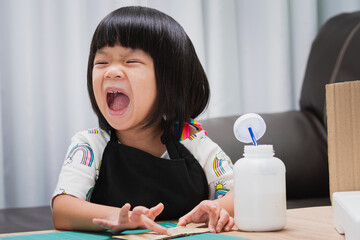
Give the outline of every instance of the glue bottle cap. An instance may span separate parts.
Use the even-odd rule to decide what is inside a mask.
[[[234,126],[233,128],[235,137],[240,141],[246,143],[251,143],[252,141],[251,135],[249,133],[249,129],[247,128],[251,128],[253,132],[255,137],[257,140],[261,138],[264,134],[266,130],[266,126],[265,122],[261,116],[257,114],[253,113],[249,113],[241,116],[235,121]]]

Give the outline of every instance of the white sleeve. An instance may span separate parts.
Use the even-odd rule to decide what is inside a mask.
[[[209,186],[209,199],[217,199],[225,195],[229,190],[233,188],[233,165],[230,159],[222,150],[222,149],[207,136],[206,135],[204,130],[201,131],[182,141],[181,142],[194,156],[199,162],[203,169],[206,175]]]
[[[98,177],[103,152],[109,137],[102,130],[96,129],[84,131],[78,133],[72,137],[70,146],[69,147],[59,176],[57,185],[52,198],[53,200],[57,195],[64,194],[71,195],[83,200],[88,200]],[[51,203],[52,206],[52,199]]]

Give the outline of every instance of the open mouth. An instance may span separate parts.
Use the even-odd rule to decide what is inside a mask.
[[[109,91],[107,94],[106,98],[108,107],[113,111],[121,111],[128,107],[130,101],[129,97],[125,94],[121,92],[117,91]]]

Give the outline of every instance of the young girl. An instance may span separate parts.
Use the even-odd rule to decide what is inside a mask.
[[[87,85],[92,106],[99,119],[100,128],[77,133],[72,139],[58,182],[52,201],[54,226],[58,229],[71,230],[99,230],[108,229],[112,232],[120,232],[127,229],[145,228],[168,235],[167,229],[155,223],[154,220],[171,220],[180,218],[177,225],[185,225],[191,222],[206,222],[211,232],[229,231],[234,225],[233,215],[232,168],[231,161],[219,147],[207,137],[206,133],[194,119],[204,110],[208,103],[209,89],[207,78],[196,54],[193,45],[181,26],[172,18],[156,10],[143,7],[125,7],[113,11],[100,22],[93,36],[89,55]]]

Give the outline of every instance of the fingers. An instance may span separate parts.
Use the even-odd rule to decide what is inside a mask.
[[[221,209],[218,220],[217,219],[216,228],[216,232],[221,232],[224,227],[228,222],[229,221],[229,217],[230,217],[228,212],[226,210],[222,209]]]
[[[127,203],[120,209],[119,218],[118,222],[121,223],[127,223],[129,220],[129,213],[131,206],[129,203]]]
[[[160,203],[155,206],[151,208],[150,209],[149,214],[147,214],[148,217],[154,220],[163,210],[164,209],[164,205],[161,203]]]
[[[228,221],[224,228],[225,231],[229,231],[233,228],[234,224],[234,218],[230,216]]]
[[[107,229],[114,233],[118,232],[124,229],[124,225],[125,227],[129,222],[129,211],[131,207],[129,203],[127,203],[120,209],[119,214],[119,218],[116,220],[111,220],[96,218],[95,217],[92,221],[94,224],[99,226],[105,229]]]
[[[187,224],[192,222],[197,223],[204,222],[209,223],[209,216],[212,210],[213,211],[217,211],[217,206],[212,201],[206,200],[204,201],[203,201],[197,206],[188,213],[180,218],[178,221],[178,226],[183,226]]]
[[[187,220],[188,216],[187,218],[188,214],[187,214],[185,215],[178,220],[178,222],[177,226],[183,226],[187,225],[188,221]]]
[[[206,207],[209,209],[209,221],[208,225],[210,232],[212,232],[216,233],[220,232],[224,229],[226,231],[230,231],[234,225],[234,220],[225,209],[222,208],[216,204],[212,205],[213,204],[208,204],[210,205]]]
[[[184,226],[191,222],[207,222],[208,224],[209,231],[214,233],[221,232],[222,230],[226,231],[230,231],[234,224],[234,220],[225,209],[222,208],[219,203],[212,201],[206,200],[202,202],[191,211],[182,217],[178,221],[178,226]]]
[[[109,230],[114,233],[117,232],[122,231],[126,229],[132,229],[140,227],[143,228],[143,227],[147,228],[152,231],[167,235],[170,235],[166,228],[154,222],[155,217],[159,215],[163,211],[164,207],[164,204],[159,204],[154,207],[150,209],[146,208],[147,207],[139,206],[135,207],[132,211],[130,211],[131,205],[127,202],[120,210],[118,214],[118,219],[114,219],[110,220],[106,219],[94,218],[92,222],[96,225]],[[148,215],[152,215],[149,219]]]
[[[143,222],[147,229],[148,229],[155,232],[166,235],[171,235],[167,228],[164,227],[154,222],[154,221],[143,215],[141,217]]]
[[[192,222],[194,217],[193,216],[197,213],[195,212],[199,211],[199,206],[197,206],[188,213],[183,216],[180,219],[179,217],[178,224],[176,225],[180,226],[184,226],[191,222]],[[201,219],[195,219],[195,222],[200,222],[199,220]]]
[[[214,203],[208,203],[203,206],[204,211],[205,211],[208,213],[209,217],[208,225],[210,232],[216,233],[217,231],[215,228],[217,224],[219,217],[221,208],[217,207]]]
[[[138,206],[133,209],[129,218],[131,222],[137,222],[141,221],[141,215],[148,215],[149,213],[149,209],[146,209],[148,208],[142,206]]]
[[[176,225],[180,226],[184,226],[191,222],[192,222],[193,214],[194,216],[195,212],[200,208],[197,206],[188,213],[183,216],[178,220],[178,224]]]

